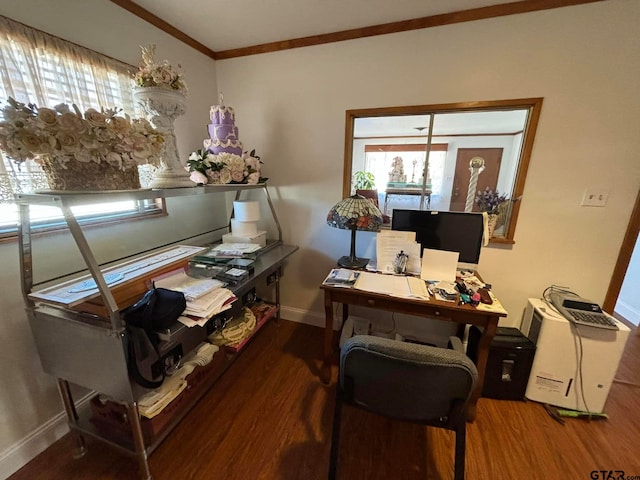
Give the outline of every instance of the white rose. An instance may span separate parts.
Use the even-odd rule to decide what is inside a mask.
[[[85,119],[93,126],[106,126],[106,119],[105,115],[90,107],[85,113]]]
[[[88,129],[88,125],[81,118],[70,112],[67,112],[62,114],[58,120],[59,125],[62,129],[72,131],[78,134],[82,134]]]
[[[232,180],[239,183],[243,181],[244,179],[244,173],[243,171],[235,170],[231,170],[231,174]]]
[[[105,157],[105,161],[110,165],[119,169],[123,168],[121,155],[115,152],[112,151],[107,153]]]
[[[258,184],[260,176],[261,175],[257,172],[255,172],[250,174],[249,174],[247,178],[247,183],[250,184]]]
[[[43,107],[38,109],[38,119],[48,126],[54,126],[57,122],[57,114],[55,110]]]
[[[28,151],[34,153],[40,153],[42,143],[39,137],[33,134],[24,131],[17,134],[17,138]]]
[[[92,161],[92,157],[90,153],[89,152],[84,150],[81,150],[75,153],[75,159],[80,162],[88,163]]]
[[[216,171],[207,170],[206,173],[207,178],[209,179],[210,183],[215,184],[219,184],[220,182],[220,173]]]
[[[232,180],[232,176],[230,171],[228,168],[224,168],[219,172],[220,176],[220,183],[225,184],[229,184]]]
[[[122,117],[117,117],[115,116],[111,118],[110,125],[112,129],[116,132],[120,134],[125,134],[131,130],[131,125],[127,119]]]
[[[1,122],[0,123],[0,136],[4,136],[7,137],[15,132],[15,127],[11,122],[7,121],[3,121]]]
[[[134,149],[131,153],[132,158],[138,163],[145,163],[151,155],[151,151],[146,143],[138,143],[134,145]]]

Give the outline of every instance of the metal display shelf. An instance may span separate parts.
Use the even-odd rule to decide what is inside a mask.
[[[282,244],[282,232],[266,184],[254,185],[222,185],[187,188],[99,192],[46,192],[16,195],[16,202],[19,206],[20,219],[18,235],[22,291],[33,335],[44,370],[58,379],[58,386],[75,446],[75,456],[80,458],[86,451],[84,435],[96,437],[137,458],[140,466],[140,478],[146,480],[152,479],[147,457],[171,431],[197,402],[204,392],[179,411],[157,438],[145,441],[137,401],[146,390],[130,380],[127,367],[127,333],[118,305],[86,239],[82,229],[72,211],[71,206],[119,201],[188,196],[236,191],[236,201],[245,190],[261,190],[265,193],[273,219],[278,231],[278,239],[271,242],[256,259],[253,274],[230,288],[241,303],[260,281],[273,286],[278,319],[280,308],[279,281],[285,260],[299,248]],[[59,207],[89,272],[94,279],[109,318],[40,301],[35,301],[29,296],[33,289],[32,245],[29,205],[47,205]],[[103,393],[125,407],[131,430],[130,435],[119,443],[108,435],[101,435],[89,419],[90,412],[76,409],[68,382]],[[159,353],[163,354],[179,343],[185,355],[211,333],[214,324],[212,320],[203,327],[187,328],[179,325],[169,341],[161,342]],[[215,383],[221,371],[206,380],[207,388]],[[227,353],[230,362],[236,357]],[[223,349],[215,355],[224,354]]]

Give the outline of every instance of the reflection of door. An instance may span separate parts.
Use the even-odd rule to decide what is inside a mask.
[[[474,192],[474,200],[478,190],[481,191],[488,187],[495,191],[498,179],[503,151],[503,148],[458,148],[450,206],[450,211],[464,211],[471,174],[469,166],[470,160],[475,157],[482,157],[485,161],[485,169],[478,177],[476,192]],[[474,201],[473,211],[479,210]]]

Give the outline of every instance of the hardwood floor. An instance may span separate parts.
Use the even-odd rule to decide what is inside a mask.
[[[282,320],[280,325],[270,322],[190,414],[149,458],[154,480],[211,479],[319,480],[327,477],[334,394],[334,384],[328,387],[318,381],[323,335],[321,329]],[[603,421],[567,420],[565,425],[557,424],[536,402],[526,402],[480,399],[476,421],[467,428],[467,479],[593,479],[592,470],[623,470],[626,478],[640,476],[640,336],[631,334],[605,410],[610,418]],[[453,479],[453,434],[447,431],[391,421],[345,406],[338,478],[376,480]],[[138,480],[136,461],[94,441],[88,441],[89,452],[79,460],[72,459],[70,438],[66,435],[14,475],[9,480],[57,479],[74,480]]]

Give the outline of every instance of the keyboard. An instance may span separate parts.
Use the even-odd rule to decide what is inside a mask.
[[[604,314],[572,309],[565,309],[574,318],[575,323],[584,325],[615,330],[619,330],[616,324],[611,318]]]

